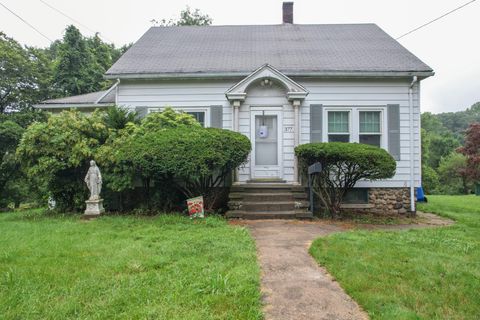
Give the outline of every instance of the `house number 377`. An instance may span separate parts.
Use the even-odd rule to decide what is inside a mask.
[[[284,126],[284,132],[287,133],[293,133],[294,131],[294,127],[290,126],[286,126],[285,128]]]

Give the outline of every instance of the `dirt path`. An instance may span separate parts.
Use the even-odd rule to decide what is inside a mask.
[[[262,271],[262,292],[265,306],[264,310],[267,320],[300,320],[331,319],[339,320],[368,319],[367,315],[352,298],[347,295],[336,281],[309,255],[308,250],[314,239],[336,232],[346,231],[356,225],[324,221],[310,222],[283,220],[253,220],[240,222],[250,228],[256,241],[259,259]],[[403,229],[420,228],[449,225],[453,222],[434,215],[419,213],[422,223],[417,224],[385,226],[373,225],[362,225],[368,229],[399,230]]]

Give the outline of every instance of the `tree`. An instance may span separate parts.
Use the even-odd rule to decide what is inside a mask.
[[[97,33],[93,37],[86,39],[87,45],[91,53],[93,61],[92,62],[92,77],[93,85],[100,89],[106,88],[110,82],[103,77],[105,73],[112,64],[112,54],[115,49],[113,45],[108,45],[102,41]]]
[[[0,208],[6,208],[16,195],[11,191],[12,181],[19,177],[18,164],[15,157],[15,149],[23,133],[23,128],[13,121],[8,120],[4,122],[0,122],[0,194],[2,195],[0,199]]]
[[[439,178],[437,172],[433,169],[427,165],[423,165],[422,168],[422,186],[426,194],[431,194],[437,192],[437,191],[439,187]]]
[[[467,157],[467,163],[466,174],[473,180],[477,182],[480,180],[480,122],[476,122],[471,124],[465,132],[465,141],[464,145],[456,150]]]
[[[104,143],[108,136],[108,130],[101,112],[97,111],[90,115],[85,115],[77,111],[64,111],[58,115],[50,117],[47,122],[36,122],[29,126],[25,132],[16,152],[28,177],[42,183],[51,194],[57,203],[59,210],[70,211],[78,211],[83,209],[84,201],[87,197],[87,190],[83,181],[84,176],[88,168],[89,161],[94,158],[96,150]]]
[[[35,88],[35,79],[33,67],[26,50],[17,42],[11,38],[8,38],[5,34],[0,32],[0,113],[13,110],[19,110],[26,107],[32,102],[31,95]]]
[[[321,201],[325,209],[334,216],[340,214],[340,206],[344,196],[347,191],[355,186],[359,180],[373,180],[391,178],[395,173],[396,163],[392,156],[385,150],[377,147],[363,144],[334,142],[335,143],[311,143],[301,145],[295,148],[295,154],[298,156],[300,163],[304,170],[309,166],[317,162],[321,164],[322,168],[321,172],[314,175],[313,186],[314,191]]]
[[[460,146],[460,142],[451,134],[446,132],[442,135],[435,135],[437,134],[430,135],[430,143],[428,153],[428,165],[433,168],[438,168],[441,158],[446,156],[455,149]]]
[[[469,194],[471,187],[471,179],[468,174],[467,165],[467,158],[462,154],[461,154],[454,151],[441,159],[438,169],[438,175],[440,183],[438,190],[444,194]]]
[[[28,111],[24,111],[5,114],[0,114],[0,204],[0,208],[5,208],[14,202],[17,207],[21,201],[25,201],[27,198],[32,199],[35,192],[34,188],[30,188],[23,173],[20,169],[20,165],[17,157],[15,151],[20,141],[26,127],[31,123],[35,121],[45,121],[46,117],[46,113]]]
[[[65,95],[76,95],[96,91],[101,87],[96,76],[97,72],[95,70],[96,65],[91,51],[89,50],[87,42],[78,29],[74,25],[69,25],[66,30],[63,39],[58,49],[58,56],[55,71],[55,83]]]
[[[154,19],[150,21],[156,25],[165,26],[202,26],[211,25],[213,21],[211,17],[207,14],[201,13],[199,9],[192,10],[188,5],[185,9],[180,12],[180,18],[177,20],[170,19],[170,20],[163,19],[158,21]]]

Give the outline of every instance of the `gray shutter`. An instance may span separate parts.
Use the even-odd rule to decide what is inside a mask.
[[[323,105],[310,105],[310,142],[322,142],[322,132],[323,120],[322,122],[323,114]]]
[[[388,148],[389,152],[395,160],[400,160],[400,106],[397,104],[387,105],[388,127]]]
[[[217,128],[223,128],[223,106],[219,105],[215,105],[210,107],[210,127]]]

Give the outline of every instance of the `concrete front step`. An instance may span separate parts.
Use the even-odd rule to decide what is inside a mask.
[[[242,199],[243,201],[266,202],[274,201],[278,201],[278,199],[282,199],[284,201],[294,201],[295,199],[294,195],[290,192],[272,193],[255,193],[246,192],[242,193],[231,193],[229,197],[232,200]]]
[[[305,192],[305,187],[301,186],[285,184],[270,184],[254,183],[249,184],[235,185],[231,186],[230,192],[235,193],[239,192],[258,193],[263,193],[284,192]]]
[[[285,211],[295,210],[295,201],[287,201],[265,202],[257,202],[243,201],[241,209],[248,212],[259,212],[268,211],[270,212]]]
[[[279,199],[286,201],[293,201],[306,200],[309,196],[304,192],[302,193],[298,192],[292,193],[294,192],[276,192],[266,193],[268,192],[263,193],[239,192],[230,193],[229,198],[231,200],[258,201],[256,202],[263,201],[276,201]]]
[[[227,217],[232,218],[257,219],[281,219],[312,218],[311,213],[307,210],[309,205],[308,198],[305,187],[299,185],[295,185],[283,183],[248,183],[246,184],[232,185],[228,203],[230,211],[227,212]]]

